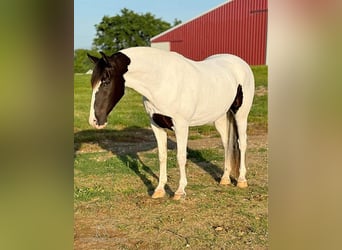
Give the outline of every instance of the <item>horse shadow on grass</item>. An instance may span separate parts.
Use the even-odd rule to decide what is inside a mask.
[[[151,197],[156,187],[155,187],[149,177],[151,177],[158,181],[159,177],[154,173],[150,167],[144,164],[143,160],[139,157],[139,153],[151,150],[157,148],[157,144],[152,130],[138,127],[130,127],[123,130],[110,130],[106,129],[100,130],[85,130],[74,133],[74,157],[83,150],[81,149],[83,143],[88,143],[100,146],[104,150],[112,153],[117,156],[120,160],[138,176],[147,188],[147,192]],[[187,151],[189,156],[192,156],[187,158],[212,176],[215,181],[219,182],[223,172],[221,168],[208,161],[204,158],[199,150],[188,148]],[[176,150],[176,142],[168,138],[168,149]],[[170,196],[175,195],[169,185],[165,184],[165,192]],[[158,156],[156,152],[156,156],[158,167],[159,168]]]

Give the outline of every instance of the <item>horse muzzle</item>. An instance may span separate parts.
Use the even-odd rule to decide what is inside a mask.
[[[93,127],[97,129],[102,129],[106,127],[107,126],[107,122],[106,122],[103,124],[102,125],[98,124],[98,122],[96,118],[90,117],[89,120],[89,124]]]

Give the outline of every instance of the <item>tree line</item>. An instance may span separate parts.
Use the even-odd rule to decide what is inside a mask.
[[[140,46],[150,46],[150,40],[152,37],[161,33],[168,29],[181,23],[181,20],[175,19],[173,25],[163,20],[148,12],[143,14],[138,14],[131,10],[125,8],[121,10],[120,14],[111,17],[109,16],[104,16],[99,24],[95,24],[96,34],[93,40],[92,48],[91,50],[85,49],[76,49],[74,52],[74,73],[84,73],[93,67],[87,57],[87,53],[94,55],[100,56],[99,51],[102,51],[108,54],[114,53],[124,48]]]

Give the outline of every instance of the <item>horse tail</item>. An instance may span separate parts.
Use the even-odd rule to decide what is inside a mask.
[[[239,176],[240,160],[240,151],[238,143],[239,136],[238,135],[237,126],[234,112],[230,109],[227,113],[229,124],[229,143],[228,141],[229,153],[233,156],[229,159],[231,159],[231,176],[235,178],[235,180],[237,180]]]

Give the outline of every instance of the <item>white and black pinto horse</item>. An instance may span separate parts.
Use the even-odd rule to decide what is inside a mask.
[[[143,95],[144,106],[151,119],[151,126],[157,141],[160,166],[160,174],[159,183],[151,198],[159,198],[165,195],[164,187],[167,181],[167,134],[166,129],[174,130],[177,142],[177,159],[180,171],[180,177],[179,186],[174,195],[174,199],[179,199],[185,195],[185,189],[187,182],[185,167],[187,155],[187,145],[189,126],[196,126],[210,123],[214,123],[222,139],[225,152],[224,171],[220,184],[227,185],[231,183],[230,176],[231,170],[237,169],[237,186],[242,188],[247,187],[245,157],[247,142],[247,118],[252,105],[254,93],[254,79],[253,74],[248,64],[238,57],[230,54],[224,54],[214,55],[200,62],[190,60],[177,53],[146,47],[136,47],[122,50],[108,57],[101,52],[102,58],[87,55],[95,65],[91,79],[92,89],[93,89],[90,109],[89,124],[98,129],[104,128],[107,123],[107,117],[124,94],[125,86],[132,88]],[[238,149],[238,154],[234,154],[234,149]],[[235,163],[240,164],[236,168]]]

